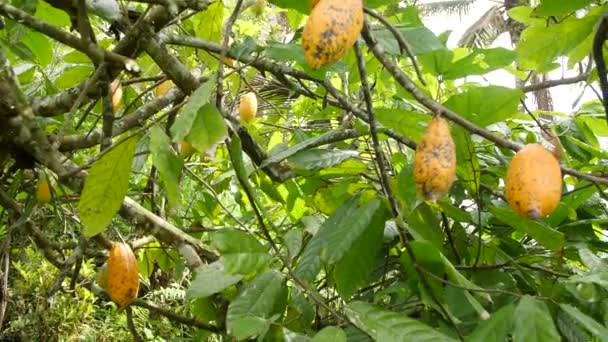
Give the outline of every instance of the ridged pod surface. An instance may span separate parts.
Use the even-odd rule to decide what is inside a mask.
[[[257,98],[255,92],[250,92],[245,94],[241,98],[239,108],[239,112],[241,120],[245,122],[250,122],[256,117],[258,108]]]
[[[455,179],[456,169],[456,154],[455,145],[453,141],[447,121],[440,117],[436,116],[430,122],[425,133],[417,146],[414,163],[414,177],[418,191],[427,199],[433,201],[437,200],[444,196],[450,189]]]
[[[536,219],[544,217],[552,213],[560,202],[562,189],[562,176],[559,163],[555,156],[540,144],[529,144],[515,154],[509,165],[507,172],[505,187],[505,193],[507,201],[513,210],[520,215]]]
[[[358,38],[363,26],[364,19],[363,6],[362,0],[320,0],[316,5],[312,2],[313,8],[303,30],[303,45],[305,57],[311,68],[316,69],[324,65],[334,63],[341,59],[354,44]]]
[[[108,275],[107,282],[107,291],[113,301],[121,308],[123,308],[134,302],[137,297],[139,286],[139,275],[137,261],[129,245],[122,243],[115,243],[112,248],[107,263],[107,271]]]

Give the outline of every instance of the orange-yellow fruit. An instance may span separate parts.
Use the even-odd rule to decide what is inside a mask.
[[[112,103],[113,111],[116,112],[120,106],[122,100],[123,92],[122,88],[118,79],[115,79],[111,84],[112,99]]]
[[[560,166],[558,161],[552,153],[547,150],[540,144],[528,144],[524,148],[517,152],[511,161],[508,168],[505,185],[505,193],[507,201],[513,210],[522,216],[526,216],[532,218],[542,218],[552,213],[560,202],[562,189],[562,176]]]
[[[36,192],[36,197],[39,203],[49,203],[51,200],[51,191],[50,186],[47,179],[45,178],[40,178],[37,185]]]
[[[166,80],[157,86],[155,90],[156,96],[159,97],[164,96],[170,89],[174,87],[174,84],[172,80]]]
[[[245,122],[250,122],[256,117],[258,108],[257,98],[254,92],[250,92],[245,94],[241,98],[239,108],[239,112],[241,120]]]
[[[113,301],[121,308],[123,308],[134,302],[137,297],[139,286],[139,275],[137,261],[129,245],[122,243],[115,243],[112,248],[107,263],[107,270],[108,274],[107,285],[107,291]]]
[[[362,0],[321,0],[314,7],[305,25],[302,38],[305,57],[311,68],[316,69],[324,65],[331,64],[341,59],[354,44],[358,38],[363,26],[364,18],[363,5]]]
[[[236,62],[234,59],[227,57],[226,58],[225,56],[224,63],[229,66],[234,67]]]
[[[184,140],[185,141],[181,141],[178,145],[179,154],[184,158],[186,158],[190,156],[194,153],[194,147],[188,142]]]
[[[423,137],[417,146],[414,163],[414,176],[418,192],[419,191],[427,200],[436,201],[448,193],[455,179],[456,169],[456,154],[455,145],[453,141],[447,121],[441,117],[437,116],[431,120]]]

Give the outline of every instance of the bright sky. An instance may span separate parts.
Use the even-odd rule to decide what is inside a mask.
[[[447,45],[451,48],[455,47],[462,34],[488,10],[498,2],[487,0],[478,0],[475,4],[471,6],[469,12],[460,16],[457,14],[450,15],[440,14],[423,18],[426,27],[432,30],[437,35],[448,30],[453,30]],[[573,104],[583,91],[583,83],[575,85],[567,85],[558,87],[551,89],[555,111],[569,113],[573,112]],[[484,75],[490,84],[511,87],[515,87],[515,80],[514,76],[505,71],[499,71],[501,70]],[[557,70],[550,73],[551,79],[559,79],[563,77],[569,77],[576,76],[577,72],[571,71],[567,71],[564,66],[563,70]],[[505,47],[510,48],[510,41],[507,34],[503,34],[491,47]],[[585,89],[583,98],[576,104],[576,108],[580,107],[580,104],[596,98],[596,95],[589,89]],[[536,108],[529,99],[528,103],[532,105],[531,109]],[[426,0],[425,3],[435,2]],[[481,80],[476,77],[475,81]],[[528,96],[530,100],[533,96]]]

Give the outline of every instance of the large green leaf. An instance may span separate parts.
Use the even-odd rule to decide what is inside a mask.
[[[229,305],[226,318],[227,332],[239,340],[244,340],[250,337],[261,334],[266,331],[270,323],[269,318],[276,314],[282,313],[286,305],[287,295],[287,288],[281,274],[274,270],[269,270],[257,276],[242,289],[234,300]]]
[[[222,260],[225,266],[226,273],[231,274],[248,274],[256,271],[265,266],[269,262],[270,258],[267,247],[263,246],[256,238],[243,231],[232,229],[223,229],[212,234],[212,246],[220,252]]]
[[[356,326],[364,331],[377,341],[388,342],[422,342],[427,341],[431,342],[452,341],[457,341],[449,337],[417,320],[409,318],[405,314],[384,310],[370,304],[363,302],[357,301],[349,304],[346,311],[348,316]]]
[[[223,117],[215,105],[208,103],[199,109],[186,140],[191,143],[193,147],[200,151],[205,151],[210,149],[222,140],[227,136],[227,129],[224,123]]]
[[[232,275],[225,272],[222,261],[217,261],[210,264],[206,264],[197,268],[195,271],[194,279],[191,284],[186,293],[187,299],[204,298],[213,294],[218,293],[231,286],[239,282],[243,277],[243,275]]]
[[[475,49],[472,53],[465,57],[454,62],[450,67],[448,71],[443,74],[445,79],[457,79],[473,75],[482,75],[498,69],[504,68],[514,62],[518,55],[516,52],[502,48],[494,48],[490,49]]]
[[[495,217],[506,224],[510,225],[516,229],[529,235],[536,240],[542,245],[552,250],[557,251],[561,250],[565,243],[565,236],[560,232],[540,222],[519,216],[511,210],[505,208],[493,207],[489,209]]]
[[[346,342],[347,340],[345,332],[341,329],[333,326],[328,326],[319,331],[310,342]]]
[[[466,341],[471,342],[503,341],[507,341],[509,333],[512,331],[511,325],[512,326],[513,315],[515,308],[512,304],[502,306],[499,310],[492,314],[492,317],[488,320],[481,320],[478,325],[471,335],[467,337]]]
[[[572,0],[566,1],[546,0],[542,0],[540,4],[534,9],[533,14],[539,16],[560,16],[568,14],[584,7],[592,3],[592,0]]]
[[[409,216],[407,222],[409,223],[408,230],[417,241],[427,241],[432,243],[438,250],[442,250],[444,235],[437,215],[427,203],[423,201]]]
[[[471,134],[463,128],[458,126],[452,128],[452,135],[456,146],[457,164],[457,173],[459,182],[462,182],[471,195],[477,194],[480,185],[481,175],[481,170],[474,143],[471,138]]]
[[[473,87],[460,94],[453,95],[446,101],[445,106],[458,113],[469,120],[482,127],[485,127],[494,123],[500,122],[510,117],[517,112],[520,99],[523,95],[522,91],[517,89],[513,89],[497,86],[489,86],[485,87]]]
[[[399,32],[408,43],[413,54],[415,55],[419,55],[433,51],[446,49],[444,45],[435,35],[432,31],[425,27],[405,27],[402,25],[395,25],[395,26]],[[396,56],[402,56],[398,43],[394,36],[390,31],[383,27],[379,28],[375,27],[372,30],[375,37],[385,50],[389,54]]]
[[[171,134],[174,142],[177,143],[185,139],[190,132],[201,108],[209,103],[209,97],[216,85],[215,78],[212,77],[197,88],[191,95],[187,103],[186,103],[170,129]]]
[[[351,295],[358,289],[368,284],[370,276],[377,264],[377,259],[378,253],[381,249],[384,232],[384,218],[380,215],[375,215],[375,220],[369,224],[367,228],[350,247],[347,252],[335,265],[333,275],[336,282],[336,287],[338,292],[343,298],[347,298]]]
[[[159,170],[160,177],[165,188],[168,200],[171,207],[175,209],[179,208],[180,204],[180,195],[179,182],[183,164],[182,160],[171,147],[171,143],[169,138],[160,127],[156,126],[151,127],[149,144],[154,166]]]
[[[395,131],[413,140],[418,141],[422,138],[427,126],[431,119],[429,115],[414,111],[410,111],[401,109],[385,108],[379,108],[374,110],[377,119],[382,125]]]
[[[358,151],[346,150],[338,150],[316,149],[311,149],[307,150],[303,150],[288,158],[289,163],[296,169],[307,170],[315,170],[327,168],[337,165],[347,160],[355,157],[359,155]]]
[[[137,144],[137,137],[133,137],[115,147],[94,163],[89,171],[79,203],[78,207],[81,222],[84,226],[84,235],[90,237],[95,235],[104,231],[120,208],[125,197],[129,189],[129,181],[135,148]]]
[[[596,336],[602,341],[608,341],[608,328],[599,323],[593,318],[588,316],[579,310],[579,309],[568,304],[564,304],[560,304],[561,309],[568,313],[570,316],[591,333]]]
[[[554,62],[556,58],[567,53],[578,45],[590,35],[593,31],[594,26],[599,17],[599,11],[601,8],[580,19],[573,16],[568,18],[560,23],[547,26],[543,20],[543,24],[533,25],[525,29],[521,35],[520,42],[515,51],[520,54],[519,61],[522,68],[543,73],[555,68],[556,64]]]
[[[550,313],[545,303],[531,296],[524,296],[517,305],[513,317],[513,342],[534,342],[557,341],[561,340]]]

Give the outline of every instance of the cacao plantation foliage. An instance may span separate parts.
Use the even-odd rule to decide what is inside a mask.
[[[477,22],[462,22],[468,29],[456,45],[450,35],[424,26],[427,18],[447,8],[443,16],[459,16],[456,6],[466,12],[485,1],[271,0],[1,0],[0,9],[0,340],[13,341],[399,341],[608,341],[608,168],[605,43],[608,33],[608,6],[604,0],[496,0]],[[573,104],[566,109],[553,107],[555,95]]]

